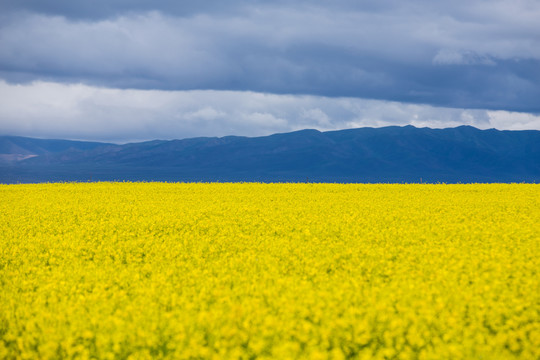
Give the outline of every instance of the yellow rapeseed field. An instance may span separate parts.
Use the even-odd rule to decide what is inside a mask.
[[[135,359],[158,358],[187,359],[298,359],[540,359],[540,184],[445,185],[261,184],[74,183],[29,185],[0,185],[0,359],[53,359],[58,358]]]

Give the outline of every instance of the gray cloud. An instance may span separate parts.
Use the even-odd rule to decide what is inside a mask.
[[[227,2],[216,0],[195,1],[157,0],[150,1],[144,0],[96,0],[88,1],[56,0],[52,1],[32,0],[3,0],[0,7],[5,12],[13,12],[20,11],[38,13],[49,15],[56,15],[78,20],[95,20],[113,18],[127,13],[130,14],[153,11],[159,11],[176,16],[187,16],[199,13],[207,13],[209,12],[218,13],[237,8],[237,4],[233,1]]]
[[[0,76],[13,84],[39,80],[129,89],[198,90],[204,89],[265,92],[279,94],[307,94],[334,97],[357,97],[452,107],[499,109],[513,111],[540,112],[540,21],[540,4],[534,0],[485,2],[481,0],[438,2],[419,0],[404,2],[389,0],[368,2],[348,1],[232,1],[228,2],[162,1],[95,1],[91,2],[8,0],[0,4]]]
[[[433,59],[433,63],[439,65],[488,65],[492,66],[496,65],[495,61],[489,57],[485,55],[479,55],[473,52],[469,51],[462,52],[445,49],[441,49],[436,55]]]
[[[433,107],[433,106],[374,100],[297,95],[281,95],[250,92],[204,90],[188,91],[136,90],[107,89],[78,84],[64,84],[41,82],[23,85],[17,85],[0,82],[0,94],[3,104],[0,108],[0,134],[6,134],[50,138],[61,138],[123,142],[157,139],[185,138],[199,136],[215,136],[236,135],[257,136],[309,128],[328,130],[369,126],[374,127],[411,124],[420,127],[426,126],[442,128],[463,125],[470,125],[481,128],[516,129],[540,129],[540,116],[514,112]]]

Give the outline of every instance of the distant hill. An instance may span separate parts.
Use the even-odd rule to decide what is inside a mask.
[[[38,139],[15,136],[0,136],[0,164],[5,163],[11,163],[33,157],[55,153],[59,153],[67,151],[83,151],[92,149],[100,146],[109,145],[105,143],[80,141],[78,141],[43,139]]]
[[[0,136],[0,156],[6,158],[0,166],[0,183],[107,180],[132,181],[250,181],[275,182],[289,181],[330,182],[540,182],[540,131],[517,131],[481,130],[467,126],[444,129],[406,127],[363,128],[325,132],[306,130],[260,137],[248,137],[196,138],[166,141],[159,140],[121,145],[60,140],[48,140]]]

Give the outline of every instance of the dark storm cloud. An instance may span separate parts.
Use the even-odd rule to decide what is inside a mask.
[[[234,2],[216,0],[194,1],[168,1],[156,0],[152,1],[144,0],[100,0],[84,1],[62,0],[45,1],[41,0],[4,0],[0,6],[5,11],[22,11],[38,13],[49,15],[58,15],[73,19],[97,20],[107,18],[111,18],[128,13],[132,13],[154,11],[161,11],[165,13],[177,16],[187,16],[202,12],[206,13],[211,12],[223,12],[235,7]]]
[[[227,15],[240,12],[255,7],[276,7],[291,6],[291,2],[287,0],[230,0],[226,1],[220,0],[189,1],[169,0],[95,0],[89,1],[55,0],[50,1],[36,0],[3,0],[0,4],[0,9],[4,11],[21,11],[62,16],[68,18],[82,20],[96,20],[116,17],[128,13],[142,13],[152,11],[158,11],[171,16],[191,16],[197,14],[218,14]],[[295,7],[320,7],[334,9],[344,9],[349,10],[360,9],[364,11],[379,11],[391,7],[399,6],[399,1],[391,0],[368,1],[346,0],[321,1],[305,0],[296,0],[294,3]]]
[[[0,3],[0,78],[16,83],[39,80],[121,88],[177,90],[209,89],[220,90],[242,90],[281,94],[306,94],[335,97],[346,96],[465,108],[479,108],[534,112],[540,112],[540,4],[535,0],[485,2],[480,0],[441,2],[423,0],[409,1],[258,1],[96,1],[89,2],[60,1],[9,1]]]

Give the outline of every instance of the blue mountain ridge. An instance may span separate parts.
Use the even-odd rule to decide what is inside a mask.
[[[540,182],[540,131],[531,130],[521,131],[480,130],[469,126],[441,129],[390,126],[381,128],[362,128],[322,132],[315,130],[304,130],[259,137],[243,137],[237,136],[192,138],[180,140],[158,140],[120,145],[113,144],[7,137],[0,137],[0,153],[8,160],[0,164],[0,183],[32,183],[62,181],[163,181],[185,182],[189,181],[330,182],[434,182]]]

